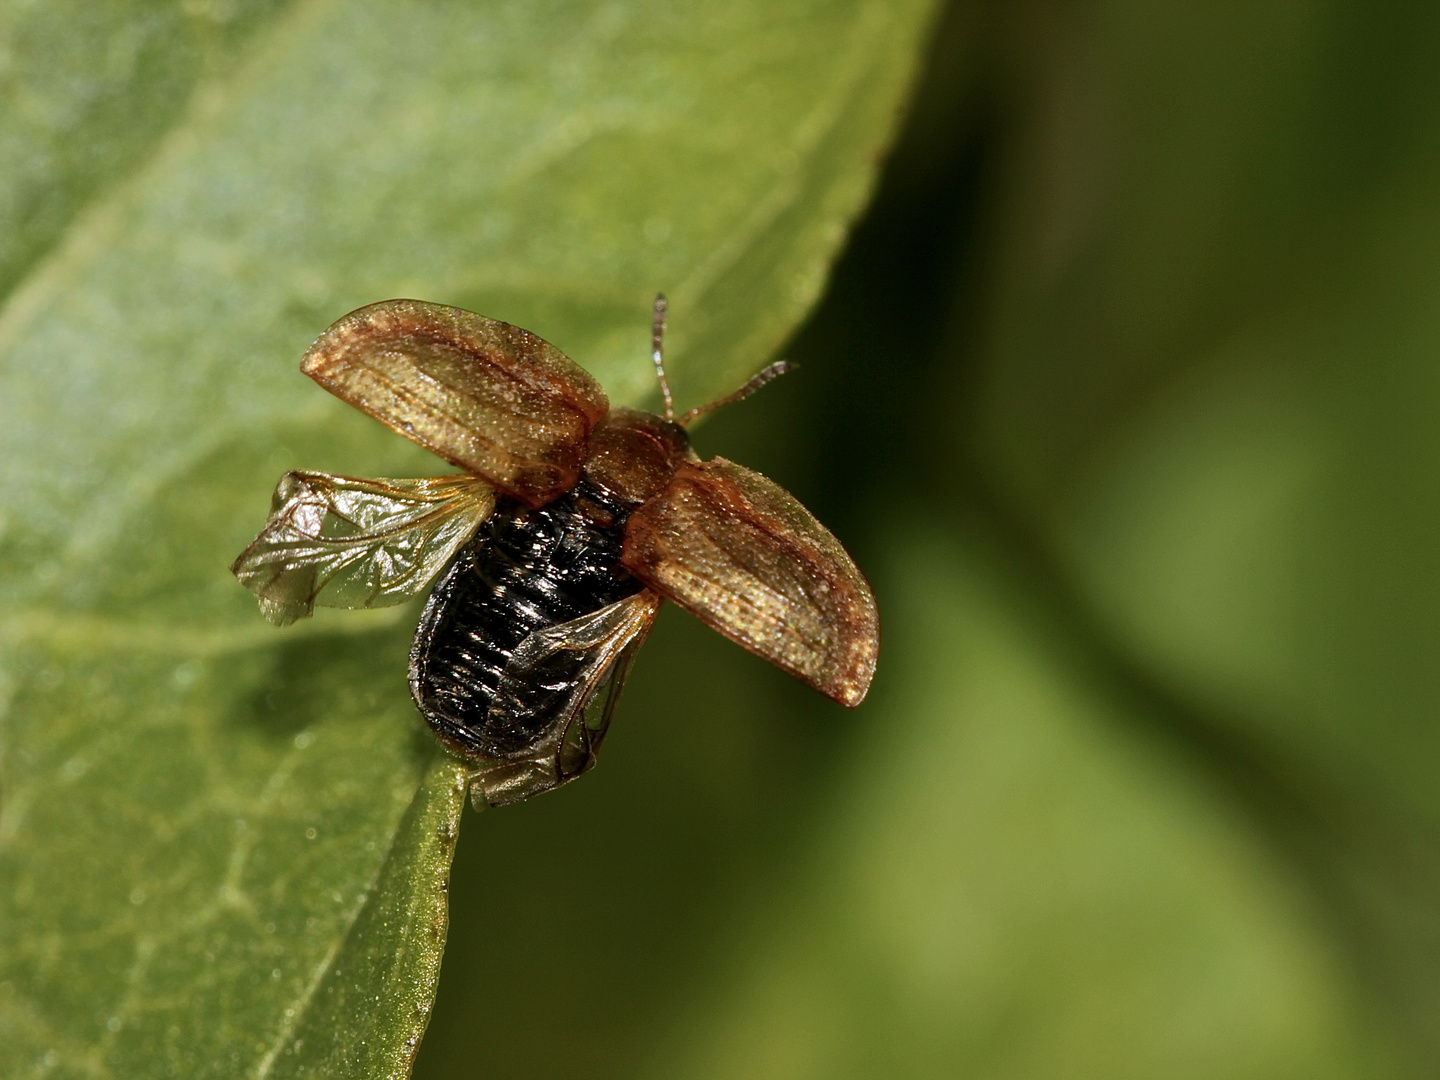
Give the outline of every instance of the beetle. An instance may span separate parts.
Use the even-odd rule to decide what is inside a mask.
[[[665,413],[610,407],[600,384],[555,347],[523,329],[460,309],[414,300],[391,300],[360,308],[332,324],[305,353],[300,369],[327,390],[461,469],[462,473],[426,479],[365,479],[302,471],[286,472],[277,485],[266,525],[230,568],[273,624],[284,626],[322,606],[368,608],[399,604],[436,582],[421,615],[410,654],[409,679],[416,706],[440,740],[471,762],[471,797],[478,807],[516,802],[568,782],[592,767],[633,661],[663,599],[670,599],[722,634],[848,707],[859,705],[870,684],[878,653],[878,614],[870,587],[841,544],[794,497],[766,478],[720,457],[701,462],[684,430],[697,416],[745,397],[787,369],[784,361],[770,365],[729,396],[676,416],[663,362],[666,302],[660,295],[653,306],[652,355]]]

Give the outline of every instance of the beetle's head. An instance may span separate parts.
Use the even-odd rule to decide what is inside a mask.
[[[615,408],[590,432],[585,472],[591,480],[634,507],[660,493],[683,460],[698,461],[684,429],[695,417],[743,398],[794,366],[783,361],[769,365],[731,395],[686,412],[677,418],[663,364],[663,343],[667,305],[664,295],[656,295],[652,333],[652,356],[664,403],[664,415],[626,408]]]
[[[589,479],[625,503],[635,507],[658,494],[668,484],[682,460],[697,460],[685,430],[676,422],[647,411],[615,407],[590,433],[584,470]]]

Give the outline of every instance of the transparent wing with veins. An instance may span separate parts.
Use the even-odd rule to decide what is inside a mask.
[[[366,608],[396,605],[422,591],[495,508],[495,488],[474,475],[463,474],[427,479],[362,479],[293,470],[282,477],[272,497],[272,511],[263,529],[230,568],[241,583],[258,597],[263,615],[280,627],[312,614],[314,606]]]
[[[502,761],[484,761],[472,776],[471,795],[477,809],[516,802],[568,782],[592,768],[636,654],[648,634],[662,599],[655,593],[644,590],[577,619],[533,633],[519,644],[506,666],[487,719],[501,726],[520,724],[543,727],[544,735],[523,753]]]

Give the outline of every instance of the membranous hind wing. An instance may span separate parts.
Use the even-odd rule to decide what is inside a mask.
[[[592,768],[636,654],[649,632],[662,599],[648,590],[643,590],[580,618],[530,634],[515,650],[504,671],[485,722],[487,729],[517,732],[522,729],[534,733],[526,748],[500,759],[484,759],[472,777],[472,798],[476,805],[498,806],[520,801],[568,782]]]
[[[272,497],[272,510],[264,528],[230,568],[243,585],[258,596],[263,615],[280,627],[311,614],[315,605],[345,608],[371,608],[398,604],[422,591],[494,509],[496,490],[480,478],[466,474],[427,479],[360,479],[293,470],[282,477]]]
[[[303,359],[300,369],[332,393],[457,466],[477,474],[531,507],[542,506],[575,485],[585,458],[588,432],[609,410],[601,385],[557,349],[525,330],[460,309],[411,300],[392,300],[358,309],[335,323],[316,340]]]
[[[868,690],[878,653],[878,612],[870,587],[839,541],[785,490],[759,474],[718,457],[707,463],[683,463],[663,492],[637,509],[628,519],[621,563],[650,589],[679,604],[725,636],[847,706],[858,706]]]

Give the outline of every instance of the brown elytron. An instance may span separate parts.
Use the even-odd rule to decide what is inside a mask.
[[[541,506],[575,485],[585,458],[588,431],[608,413],[608,399],[597,382],[551,345],[524,330],[461,310],[416,301],[398,300],[368,306],[342,318],[324,333],[303,357],[300,369],[323,387],[455,465],[484,478],[504,492],[532,506]]]
[[[649,588],[684,607],[720,633],[847,706],[859,705],[872,678],[877,652],[877,612],[868,584],[835,538],[789,494],[765,477],[719,457],[707,463],[682,462],[660,497],[648,501],[629,516],[620,564]]]
[[[664,297],[656,301],[652,353],[665,401],[665,415],[610,407],[598,383],[551,345],[521,329],[454,308],[404,299],[371,305],[340,319],[307,351],[301,369],[327,389],[468,473],[427,480],[367,480],[296,471],[281,477],[266,526],[231,568],[278,626],[312,613],[313,606],[372,607],[399,603],[439,579],[421,617],[411,655],[411,687],[418,707],[440,739],[475,763],[471,794],[492,805],[516,801],[567,782],[593,766],[629,668],[663,598],[674,601],[735,642],[848,706],[859,705],[869,687],[878,651],[878,617],[872,592],[842,546],[797,500],[766,478],[723,459],[700,462],[683,427],[705,411],[746,395],[786,369],[774,363],[729,397],[675,418],[662,356]]]

